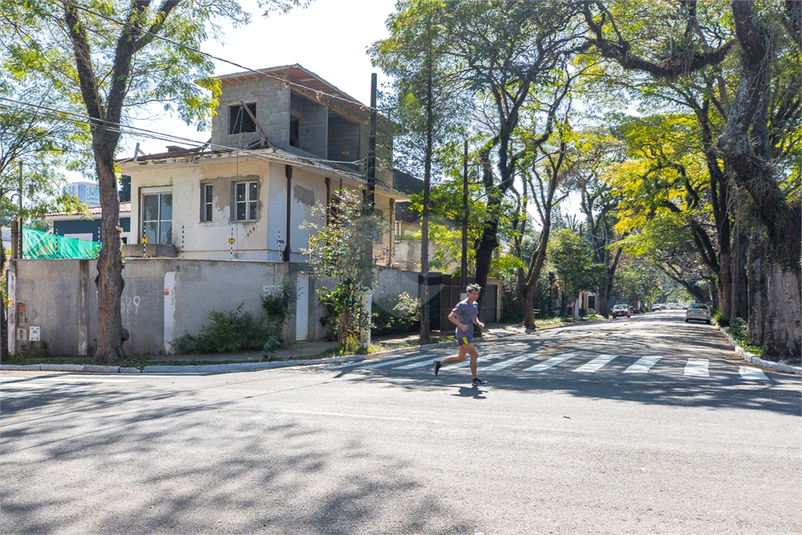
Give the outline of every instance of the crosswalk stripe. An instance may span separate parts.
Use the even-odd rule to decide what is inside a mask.
[[[413,369],[426,366],[431,366],[433,361],[428,359],[434,355],[425,355],[426,359],[420,362],[414,362],[411,364],[402,365],[402,366],[393,367],[393,369],[405,370],[409,369]]]
[[[0,398],[4,398],[11,399],[17,398],[30,397],[36,395],[35,393],[31,392],[0,392]]]
[[[423,355],[419,355],[403,358],[394,358],[381,360],[380,362],[373,364],[367,364],[363,361],[330,367],[333,369],[340,369],[360,366],[361,369],[371,369],[394,365],[415,360],[430,358],[432,354],[425,354]]]
[[[599,355],[599,356],[582,366],[574,370],[574,372],[585,373],[590,373],[595,372],[619,356],[617,355]]]
[[[372,369],[392,366],[393,370],[412,370],[430,366],[436,354],[431,353],[400,358],[387,358],[368,365],[363,361],[334,366],[328,369],[340,369],[350,367],[359,367],[363,369]],[[486,371],[500,371],[525,362],[537,357],[539,353],[535,352],[508,358],[508,354],[497,353],[479,356],[479,365]],[[688,358],[684,368],[684,376],[710,378],[709,359],[701,358]],[[521,370],[521,372],[542,372],[576,357],[581,353],[567,353],[558,355]],[[651,355],[642,357],[621,372],[629,374],[644,374],[649,372],[664,356]],[[573,370],[573,372],[588,373],[596,372],[620,356],[613,354],[602,354]],[[47,384],[16,383],[3,385],[24,390],[29,389],[52,388],[69,389],[89,386],[72,383],[53,384],[56,378],[46,378]],[[739,366],[739,372],[742,380],[761,381],[769,381],[768,377],[759,369],[747,366]],[[466,355],[465,361],[447,366],[450,369],[465,368],[470,366],[470,357]],[[94,382],[128,382],[132,380],[118,379],[105,380],[95,377]],[[0,392],[0,396],[9,397],[18,393]],[[80,376],[70,376],[70,381],[81,381]]]
[[[63,382],[67,383],[74,382],[97,383],[122,383],[133,382],[133,379],[102,378],[81,376],[65,376],[58,377],[46,377],[41,379],[42,381],[59,383],[57,382]]]
[[[564,354],[553,357],[545,361],[531,367],[527,368],[521,371],[528,371],[537,372],[542,371],[557,365],[570,359],[577,356],[577,353],[567,353],[569,354]]]
[[[701,377],[709,377],[709,359],[689,358],[684,370],[684,376]]]
[[[769,379],[762,370],[755,368],[747,366],[739,366],[739,372],[741,377],[746,380],[753,380],[766,381]]]
[[[503,356],[499,354],[491,354],[489,355],[480,355],[478,360],[479,364],[481,364],[490,360],[494,360]],[[465,361],[451,365],[449,365],[449,368],[462,368],[470,366],[470,355],[465,355]]]
[[[485,370],[490,371],[495,371],[500,370],[529,359],[535,356],[538,353],[529,353],[525,354],[499,362],[490,366],[486,367]]]
[[[659,356],[644,356],[637,361],[626,369],[623,373],[646,373],[663,357]]]

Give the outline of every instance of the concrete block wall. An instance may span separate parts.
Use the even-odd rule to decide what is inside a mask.
[[[360,125],[354,124],[335,114],[330,114],[329,121],[328,148],[327,147],[328,159],[340,161],[355,161],[359,159],[363,156],[360,152],[361,142],[361,129]]]
[[[202,326],[210,323],[209,311],[234,311],[243,303],[242,311],[261,315],[262,296],[275,292],[286,280],[295,284],[304,274],[305,264],[270,262],[153,259],[127,259],[123,275],[125,286],[121,300],[122,322],[130,337],[123,347],[128,355],[150,355],[167,354],[173,352],[172,341],[187,333],[198,335]],[[12,260],[9,269],[9,296],[12,301],[8,314],[9,351],[13,353],[47,344],[50,354],[72,356],[87,355],[95,348],[97,336],[97,319],[96,260]],[[316,288],[324,283],[310,278],[307,291],[295,304],[308,310],[307,328],[310,339],[321,340],[325,334],[319,319],[326,313],[316,298]],[[383,268],[376,291],[381,296],[404,291],[417,297],[417,274]],[[296,340],[296,321],[293,317],[285,326],[284,337],[290,344]],[[40,342],[29,341],[31,327],[38,327]],[[17,328],[25,332],[25,340],[17,340]]]
[[[324,159],[327,157],[328,115],[328,108],[293,94],[292,98],[291,113],[292,117],[299,120],[299,149]]]
[[[280,146],[289,146],[290,106],[290,88],[281,82],[264,77],[240,82],[229,82],[224,84],[216,114],[212,120],[212,143],[234,148],[241,148],[261,139],[261,134],[257,128],[255,132],[239,134],[228,134],[229,122],[229,106],[239,105],[241,100],[247,103],[256,103],[256,117],[259,124],[265,131],[270,142]]]

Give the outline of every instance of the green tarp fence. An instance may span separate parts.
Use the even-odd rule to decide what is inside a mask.
[[[97,259],[101,246],[101,242],[97,242],[61,236],[23,227],[23,258],[28,259]]]

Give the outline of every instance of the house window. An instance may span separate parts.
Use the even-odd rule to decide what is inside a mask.
[[[201,184],[201,222],[211,222],[213,219],[213,185],[209,184]]]
[[[257,219],[257,213],[258,191],[257,182],[240,182],[234,184],[234,217],[235,221],[253,221]]]
[[[157,244],[168,245],[172,244],[172,193],[143,194],[142,203],[142,218],[144,230],[144,236],[149,244]]]
[[[256,112],[256,103],[250,103],[245,105],[251,113],[250,115],[246,112],[242,105],[230,106],[229,109],[229,134],[236,134],[256,131],[256,126],[251,116],[252,114],[255,118]]]

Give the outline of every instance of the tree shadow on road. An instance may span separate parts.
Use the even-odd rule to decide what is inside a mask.
[[[476,526],[440,501],[419,478],[408,457],[378,452],[372,437],[339,440],[330,419],[270,410],[269,402],[248,399],[235,391],[229,401],[209,402],[202,390],[177,392],[156,388],[137,393],[61,391],[58,396],[11,400],[15,408],[4,402],[3,439],[0,443],[0,464],[5,478],[0,490],[3,533],[278,533],[323,534],[376,532],[413,533],[474,533]]]

